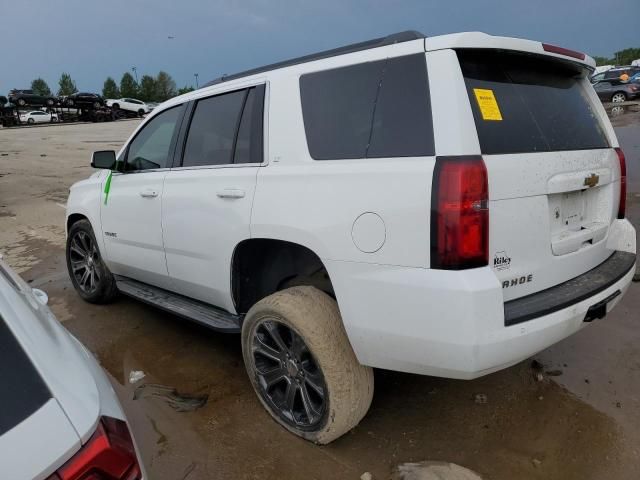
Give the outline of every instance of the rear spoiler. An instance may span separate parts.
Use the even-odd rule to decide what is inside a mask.
[[[581,65],[591,71],[595,70],[595,63],[594,59],[583,53],[548,44],[535,41],[508,37],[493,36],[480,32],[465,32],[461,33],[425,38],[425,50],[430,51],[446,49],[492,49],[509,50],[549,56]]]

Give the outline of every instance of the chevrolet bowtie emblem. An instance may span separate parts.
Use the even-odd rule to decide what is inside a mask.
[[[589,188],[596,186],[599,182],[599,176],[595,174],[591,174],[590,176],[584,178],[584,186],[591,187]]]

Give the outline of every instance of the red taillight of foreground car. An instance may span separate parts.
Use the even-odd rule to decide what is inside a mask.
[[[582,60],[585,60],[586,57],[584,53],[568,49],[554,45],[550,44],[542,43],[543,50],[547,52],[554,53]]]
[[[618,146],[615,150],[617,154],[619,162],[620,168],[620,194],[618,212],[617,219],[624,219],[626,211],[626,161],[625,156],[622,150]]]
[[[76,454],[54,473],[48,480],[141,480],[141,470],[137,460],[132,439],[125,421],[103,416],[95,432]]]
[[[486,167],[481,156],[457,156],[453,157],[437,157],[433,178],[431,217],[431,268],[457,270],[484,266],[488,264],[489,213],[488,208],[488,179]]]

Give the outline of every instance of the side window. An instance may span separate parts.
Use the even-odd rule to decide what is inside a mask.
[[[264,92],[264,86],[247,89],[223,94],[199,100],[196,104],[186,140],[182,165],[186,167],[193,166],[222,165],[233,163],[258,163],[262,161],[262,119]]]
[[[234,158],[234,163],[262,163],[263,159],[263,127],[264,105],[264,93],[265,87],[262,85],[249,90],[245,103],[237,137]]]
[[[303,75],[300,80],[301,98],[306,136],[311,156],[317,160],[435,155],[431,111],[426,63],[424,54],[416,54]]]
[[[177,132],[177,127],[181,117],[184,107],[181,105],[164,111],[151,119],[129,145],[125,167],[126,171],[135,171],[151,169],[166,168],[171,166],[172,158],[170,158],[171,148]]]

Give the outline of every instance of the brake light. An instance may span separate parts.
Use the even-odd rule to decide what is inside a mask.
[[[458,156],[454,157],[437,157],[433,179],[431,217],[431,268],[458,270],[488,265],[488,238],[489,222],[488,199],[488,180],[486,167],[481,156]]]
[[[618,147],[615,148],[619,160],[620,170],[620,195],[618,212],[617,219],[624,219],[626,210],[626,161],[625,156],[622,150]]]
[[[550,44],[542,43],[543,50],[548,52],[566,56],[582,60],[586,57],[584,53],[568,49]]]
[[[103,416],[94,434],[80,450],[51,476],[47,480],[141,480],[141,470],[137,460],[132,439],[125,421]]]

